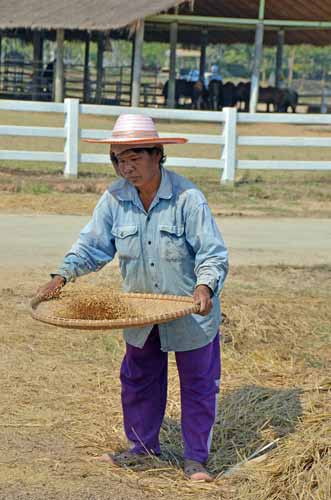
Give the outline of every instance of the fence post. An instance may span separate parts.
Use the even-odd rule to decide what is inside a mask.
[[[65,127],[66,135],[64,153],[65,151],[65,161],[64,176],[67,177],[73,176],[77,177],[78,171],[78,149],[79,127],[79,100],[72,98],[66,98],[64,102],[65,104]]]
[[[237,116],[237,109],[233,107],[227,107],[222,109],[225,114],[225,122],[224,127],[223,134],[225,141],[222,154],[222,158],[225,162],[223,171],[221,179],[221,183],[224,184],[228,182],[234,182],[235,177],[236,159],[236,150],[237,136],[236,132]]]
[[[325,85],[325,81],[324,80],[323,85],[321,99],[320,113],[324,114],[328,112],[327,97],[327,93]]]
[[[121,80],[116,80],[115,85],[115,101],[116,105],[121,105],[121,92],[122,94],[121,87]]]

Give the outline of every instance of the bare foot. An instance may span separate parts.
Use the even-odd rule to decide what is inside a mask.
[[[189,478],[190,480],[197,481],[204,481],[209,482],[213,481],[213,479],[208,473],[200,472],[196,472],[198,473],[193,473]]]
[[[213,480],[212,476],[208,473],[203,464],[194,460],[185,459],[184,464],[184,472],[187,478],[194,481],[204,481],[208,482],[213,481]]]

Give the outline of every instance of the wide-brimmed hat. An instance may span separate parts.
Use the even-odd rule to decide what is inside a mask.
[[[122,114],[117,119],[113,129],[109,138],[101,139],[84,139],[85,142],[99,143],[118,144],[142,145],[149,144],[182,144],[187,142],[187,139],[182,137],[160,137],[156,129],[155,123],[149,116],[137,114]]]

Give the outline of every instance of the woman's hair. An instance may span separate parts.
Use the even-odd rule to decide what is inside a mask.
[[[133,147],[128,149],[127,151],[132,151],[136,153],[138,153],[144,151],[151,155],[155,152],[160,152],[161,156],[159,163],[160,168],[163,166],[166,160],[166,156],[164,152],[163,146],[154,146],[156,147],[148,148],[137,148]],[[118,165],[118,160],[114,152],[110,151],[110,159],[117,173],[118,173],[117,169]]]

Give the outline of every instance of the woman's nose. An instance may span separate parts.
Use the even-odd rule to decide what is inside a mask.
[[[125,173],[129,173],[133,171],[134,171],[134,166],[129,162],[121,162],[121,164],[120,166],[123,172]]]

